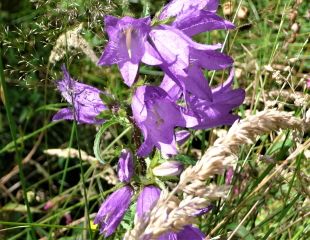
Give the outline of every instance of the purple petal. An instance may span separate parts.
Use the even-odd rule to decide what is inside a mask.
[[[184,228],[184,229],[177,233],[171,231],[163,234],[157,239],[159,240],[204,240],[204,234],[197,228],[190,225],[186,225]]]
[[[161,190],[159,188],[152,185],[148,185],[150,186],[145,186],[142,191],[141,191],[137,201],[137,214],[139,218],[143,218],[143,215],[148,212],[152,210],[156,203],[159,198]]]
[[[139,64],[135,64],[128,61],[119,64],[119,68],[125,83],[127,84],[125,85],[131,86],[134,82],[136,78],[139,66]]]
[[[204,32],[220,29],[232,29],[235,27],[234,24],[228,21],[223,19],[215,14],[214,13],[202,10],[194,13],[191,13],[177,17],[175,21],[173,22],[173,26],[181,30],[186,34],[189,36],[191,36]]]
[[[145,64],[153,66],[154,65],[158,65],[162,64],[161,58],[152,46],[147,42],[145,42],[145,52],[141,60]]]
[[[169,65],[173,64],[178,66],[178,68],[183,69],[187,67],[189,63],[189,45],[186,38],[185,40],[182,35],[179,34],[179,32],[175,31],[177,29],[170,28],[166,26],[159,26],[155,28],[150,32],[150,36],[155,47],[162,59]]]
[[[118,63],[120,60],[118,57],[118,51],[117,47],[118,43],[114,41],[109,41],[105,48],[105,49],[103,53],[99,59],[98,63],[97,64],[101,66],[106,65],[110,65]]]
[[[196,64],[201,67],[210,70],[220,70],[229,67],[233,64],[233,59],[230,57],[222,53],[216,51],[210,50],[202,50],[194,49],[192,48],[190,52],[191,56],[191,63]]]
[[[177,101],[180,97],[182,93],[182,89],[177,85],[175,81],[173,81],[166,73],[160,85],[161,88],[165,90],[173,101]]]
[[[158,240],[178,240],[178,238],[177,233],[173,232],[167,232],[159,236]]]
[[[196,240],[204,240],[205,237],[203,233],[197,228],[190,225],[186,225],[183,230],[177,233],[178,240],[189,240],[187,239]]]
[[[173,0],[164,7],[159,17],[160,21],[161,20],[171,17],[174,17],[179,15],[193,13],[200,10],[205,9],[211,11],[216,11],[218,6],[218,0]]]
[[[204,99],[208,99],[206,100],[212,101],[212,93],[208,81],[204,76],[203,72],[197,66],[193,65],[189,66],[187,74],[188,74],[188,77],[184,80],[185,90],[186,90],[194,94],[198,97]]]
[[[186,94],[186,97],[188,105],[188,111],[183,111],[189,115],[196,116],[199,122],[196,126],[192,127],[195,129],[204,129],[221,125],[230,125],[239,118],[231,114],[232,109],[238,106],[244,101],[245,93],[243,89],[232,90],[231,86],[233,79],[233,70],[232,70],[227,80],[223,85],[212,90],[213,98],[212,102],[202,99],[198,98],[197,96]]]
[[[118,163],[118,177],[120,181],[125,183],[129,183],[133,175],[134,169],[134,167],[132,155],[131,151],[127,149],[123,149]]]
[[[182,145],[187,141],[191,134],[189,131],[185,130],[179,130],[181,131],[177,131],[175,135],[176,135],[176,140],[178,144],[178,145]]]
[[[216,12],[218,8],[219,4],[219,0],[208,0],[206,5],[204,9],[212,12]]]
[[[53,116],[52,121],[65,120],[74,120],[73,112],[71,108],[65,108],[61,109]]]
[[[100,233],[105,235],[105,238],[114,233],[117,227],[122,220],[124,215],[127,210],[129,206],[131,197],[133,194],[133,189],[129,186],[124,186],[111,194],[102,204],[93,222],[100,225]]]

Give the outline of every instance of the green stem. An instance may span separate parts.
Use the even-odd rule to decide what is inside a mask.
[[[16,127],[11,111],[10,101],[8,98],[8,93],[5,80],[3,67],[2,58],[2,46],[0,46],[0,81],[2,86],[4,98],[6,113],[10,129],[12,139],[13,139],[15,149],[16,157],[17,162],[19,170],[19,175],[23,192],[24,201],[26,206],[27,212],[27,221],[28,223],[32,223],[32,216],[27,196],[26,187],[26,183],[24,174],[22,170],[22,161],[20,153],[18,150],[16,132]],[[31,239],[36,239],[35,234],[33,227],[31,227],[27,234],[31,234]]]
[[[76,131],[75,132],[77,142],[77,146],[79,154],[79,158],[81,175],[83,188],[83,192],[85,203],[85,217],[88,230],[89,234],[91,240],[93,239],[92,233],[89,216],[89,209],[87,195],[85,178],[84,177],[84,173],[83,164],[81,156],[81,152],[79,144],[78,129],[77,130],[76,125],[77,123],[75,119],[74,124],[74,126],[73,126]],[[76,115],[75,113],[74,116]]]

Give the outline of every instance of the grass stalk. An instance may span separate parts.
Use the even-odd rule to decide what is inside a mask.
[[[4,98],[5,102],[5,106],[7,118],[10,129],[11,136],[13,140],[15,149],[15,156],[19,170],[19,175],[23,192],[23,196],[27,211],[27,221],[29,224],[33,222],[32,214],[30,208],[27,196],[26,186],[26,182],[25,177],[23,172],[23,168],[21,155],[19,149],[18,150],[16,131],[16,125],[12,115],[11,110],[10,101],[8,97],[8,92],[5,80],[3,65],[2,58],[2,46],[0,46],[0,80],[3,91]],[[31,235],[31,239],[35,240],[36,239],[35,232],[33,226],[31,226],[30,231],[27,232],[28,237],[28,240]]]

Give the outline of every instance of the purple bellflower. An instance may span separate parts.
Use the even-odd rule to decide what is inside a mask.
[[[132,154],[130,150],[124,149],[123,149],[121,153],[120,158],[118,164],[118,177],[120,181],[125,183],[129,183],[132,177],[134,170],[134,166]]]
[[[204,129],[218,126],[223,125],[230,125],[239,118],[231,113],[232,109],[240,105],[243,101],[245,97],[245,93],[243,89],[238,89],[232,90],[231,86],[233,82],[234,74],[234,70],[232,69],[228,78],[222,85],[217,87],[212,90],[213,101],[212,102],[201,99],[193,95],[186,96],[188,107],[190,112],[192,112],[194,116],[196,116],[199,122],[197,126],[193,127],[195,129]]]
[[[97,115],[103,111],[108,109],[103,103],[99,95],[104,93],[96,88],[76,81],[71,78],[67,70],[63,64],[62,69],[64,75],[63,79],[57,82],[57,88],[65,99],[73,107],[64,108],[58,111],[53,117],[52,121],[61,120],[76,120],[79,124],[83,123],[88,124],[101,124],[105,121],[101,119],[96,119]]]
[[[198,124],[192,128],[195,129],[205,129],[222,125],[230,125],[239,118],[231,113],[232,109],[240,105],[243,101],[245,97],[245,93],[243,89],[238,89],[232,90],[231,87],[234,77],[234,70],[232,69],[228,78],[223,84],[217,87],[212,89],[212,101],[205,100],[187,92],[185,94],[185,98],[187,105],[187,109],[183,111],[188,115],[196,117]],[[171,80],[170,81],[166,79],[165,87],[166,89],[168,85],[170,90],[167,94],[171,94],[177,101],[175,93],[180,91],[176,83]],[[178,96],[181,97],[180,93]]]
[[[201,98],[211,100],[212,98],[212,94],[208,82],[205,78],[201,69],[201,68],[205,68],[209,70],[217,70],[226,68],[232,65],[233,61],[230,57],[217,51],[221,46],[220,44],[212,45],[206,45],[194,42],[191,38],[181,31],[173,27],[166,25],[161,25],[152,29],[149,34],[152,44],[156,50],[158,55],[163,63],[159,65],[166,74],[165,78],[169,78],[176,82],[179,87],[181,87],[182,91],[188,91]]]
[[[164,156],[177,154],[176,142],[174,133],[174,129],[176,126],[185,127],[191,127],[198,124],[196,118],[185,114],[182,110],[175,102],[171,100],[167,93],[159,87],[151,86],[142,86],[138,87],[132,99],[132,109],[134,118],[144,137],[144,142],[137,151],[138,156],[145,157],[151,152],[154,146],[158,148]]]
[[[159,240],[199,240],[204,240],[205,236],[204,235],[199,229],[195,227],[190,225],[186,225],[181,231],[177,233],[173,232],[168,232],[162,235],[157,239]]]
[[[157,187],[152,185],[148,185],[147,187],[146,185],[140,193],[137,201],[137,205],[136,210],[137,208],[137,214],[140,219],[143,219],[144,214],[152,210],[160,196],[161,190]]]
[[[151,45],[147,41],[147,36],[150,30],[150,18],[135,19],[127,16],[120,19],[109,15],[104,18],[107,33],[109,37],[109,41],[103,53],[98,62],[98,65],[107,65],[118,64],[120,71],[125,82],[130,87],[134,82],[136,78],[140,61],[142,60],[149,65],[157,65],[161,63],[156,57],[156,54]]]
[[[130,204],[130,200],[133,194],[133,189],[129,186],[124,186],[114,192],[104,201],[99,210],[95,218],[94,223],[100,225],[100,234],[104,234],[106,238],[107,237],[114,233],[114,232],[121,221]]]

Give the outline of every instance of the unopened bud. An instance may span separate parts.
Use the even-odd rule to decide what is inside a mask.
[[[190,136],[190,132],[186,130],[181,130],[177,132],[176,133],[176,140],[179,146],[183,145],[188,139]]]
[[[182,171],[183,169],[183,165],[181,162],[177,161],[167,161],[158,166],[153,169],[153,174],[156,176],[175,176],[179,175]]]

